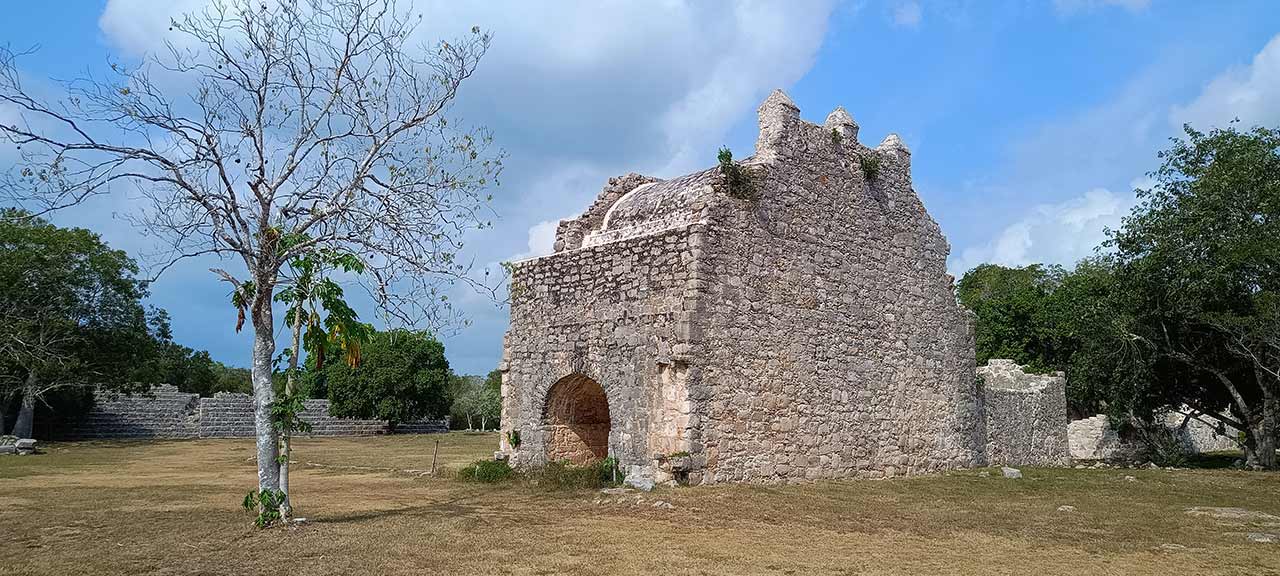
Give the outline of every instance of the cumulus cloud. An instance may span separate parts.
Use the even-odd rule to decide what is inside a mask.
[[[517,261],[547,255],[552,253],[554,249],[555,236],[559,220],[546,220],[538,223],[528,229],[527,250],[512,256],[511,261]]]
[[[1014,166],[1002,188],[1021,190],[1033,197],[1051,197],[1054,189],[1085,189],[1089,192],[1057,203],[1041,204],[1028,209],[990,239],[970,245],[950,261],[952,272],[962,273],[985,261],[1014,267],[1036,262],[1070,264],[1087,255],[1105,238],[1104,228],[1116,228],[1135,204],[1133,192],[1115,193],[1104,183],[1117,181],[1118,172],[1136,173],[1154,168],[1156,150],[1186,122],[1201,128],[1219,126],[1237,117],[1246,125],[1271,125],[1280,119],[1280,34],[1272,38],[1246,65],[1224,71],[1203,85],[1196,97],[1184,104],[1170,103],[1152,86],[1168,86],[1176,78],[1169,69],[1159,69],[1140,75],[1110,102],[1048,125],[1014,146]],[[1155,185],[1149,176],[1128,182],[1130,190]],[[1088,146],[1061,146],[1062,142],[1089,142]],[[996,186],[979,192],[996,196]]]
[[[1096,188],[1060,203],[1038,205],[1022,218],[1006,227],[992,240],[986,244],[965,249],[959,258],[952,260],[952,272],[960,274],[980,264],[991,263],[1009,266],[1023,266],[1034,263],[1052,263],[1070,266],[1081,258],[1090,254],[1106,238],[1105,229],[1116,229],[1136,202],[1132,192],[1118,194],[1104,188]],[[1133,186],[1138,187],[1149,184],[1135,180]]]
[[[1271,125],[1280,119],[1280,34],[1270,40],[1260,52],[1256,54],[1248,65],[1229,70],[1210,81],[1196,99],[1184,106],[1174,106],[1169,116],[1171,124],[1178,128],[1186,122],[1204,130],[1211,126],[1221,126],[1238,117],[1245,126],[1258,124]]]
[[[475,262],[495,262],[548,251],[557,219],[587,207],[608,177],[634,170],[665,178],[710,165],[733,124],[747,118],[771,89],[790,86],[808,71],[825,37],[833,0],[805,1],[705,2],[690,0],[630,3],[571,0],[549,3],[506,1],[467,3],[438,0],[401,1],[424,16],[418,34],[425,44],[460,35],[477,25],[494,34],[493,47],[464,88],[453,112],[464,122],[483,123],[494,131],[497,143],[509,153],[502,187],[495,191],[496,226],[466,239]],[[171,16],[207,5],[208,0],[178,0],[160,4],[146,0],[109,0],[99,23],[106,41],[118,50],[133,56],[162,49]],[[474,347],[479,340],[499,342],[505,321],[487,322],[461,346]],[[479,371],[481,366],[463,365],[461,371]]]
[[[918,27],[922,19],[922,9],[919,3],[913,0],[900,2],[892,9],[892,18],[894,25],[900,27],[913,28]]]

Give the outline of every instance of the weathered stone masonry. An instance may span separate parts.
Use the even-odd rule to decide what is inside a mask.
[[[1051,375],[1026,374],[1013,360],[993,359],[977,370],[983,395],[983,405],[987,436],[986,451],[987,463],[992,466],[1009,465],[1063,466],[1070,463],[1068,444],[1068,415],[1066,399],[1066,378],[1061,372]]]
[[[841,108],[820,125],[804,122],[788,97],[777,91],[760,107],[760,132],[755,155],[742,162],[754,183],[749,195],[728,190],[717,168],[662,182],[635,174],[613,179],[583,216],[560,223],[553,254],[513,265],[511,326],[504,343],[503,427],[520,432],[521,444],[513,448],[505,433],[500,448],[521,464],[538,464],[565,454],[600,455],[592,440],[571,432],[601,413],[609,414],[606,452],[627,466],[632,476],[663,480],[676,473],[693,483],[734,481],[775,482],[837,477],[887,477],[983,464],[986,441],[982,396],[976,386],[971,315],[957,304],[944,264],[950,248],[910,185],[910,152],[892,134],[874,149],[858,143],[858,124]]]
[[[226,438],[255,436],[252,395],[231,393],[219,393],[212,397],[202,398],[197,394],[179,392],[173,385],[160,385],[152,388],[149,395],[98,394],[94,407],[84,419],[61,429],[58,436],[62,439],[119,438]],[[328,415],[329,401],[321,399],[304,401],[305,408],[300,417],[312,425],[310,436],[355,436],[391,433],[387,421],[337,418]],[[443,432],[449,429],[445,420],[424,420],[396,425],[395,433]]]

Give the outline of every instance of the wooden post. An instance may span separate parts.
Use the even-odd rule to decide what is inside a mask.
[[[431,468],[431,474],[434,476],[436,469],[436,464],[439,445],[439,439],[435,440],[435,444],[433,452],[433,456]]]

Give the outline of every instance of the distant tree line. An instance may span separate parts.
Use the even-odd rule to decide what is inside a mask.
[[[1096,252],[1069,271],[1057,266],[1032,265],[1017,269],[985,264],[968,271],[958,284],[958,298],[977,314],[976,341],[979,364],[991,358],[1011,358],[1038,371],[1065,371],[1070,405],[1076,415],[1107,413],[1114,422],[1148,427],[1161,412],[1186,408],[1185,419],[1211,417],[1241,430],[1248,465],[1276,469],[1280,416],[1280,130],[1260,128],[1244,131],[1232,126],[1203,133],[1186,126],[1185,135],[1159,154],[1162,164],[1152,175],[1154,186],[1136,191],[1140,202]]]
[[[84,229],[59,227],[18,208],[0,211],[0,432],[30,437],[51,416],[55,422],[76,417],[91,407],[94,386],[121,392],[145,392],[154,382],[174,383],[180,390],[208,395],[221,391],[245,391],[249,389],[247,371],[213,361],[206,351],[196,351],[173,341],[167,312],[142,305],[148,288],[138,277],[138,265],[125,253],[108,247],[98,235]]]

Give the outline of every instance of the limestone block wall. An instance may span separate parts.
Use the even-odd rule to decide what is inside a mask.
[[[603,388],[608,412],[607,451],[627,467],[648,465],[654,453],[666,449],[650,443],[663,410],[654,410],[658,399],[665,397],[661,372],[680,360],[691,326],[692,303],[686,300],[687,285],[693,281],[691,237],[696,233],[691,225],[597,245],[568,248],[547,257],[515,263],[512,290],[511,325],[504,339],[502,449],[513,455],[519,465],[544,463],[558,433],[566,432],[554,419],[552,388],[563,381],[586,378]],[[514,429],[522,435],[518,449],[508,443],[506,433]],[[603,432],[595,426],[579,435],[589,443]]]
[[[1092,417],[1071,421],[1068,428],[1068,438],[1070,454],[1073,459],[1082,460],[1102,460],[1127,457],[1130,453],[1133,446],[1123,441],[1117,432],[1110,424],[1107,416],[1101,414]]]
[[[93,408],[84,419],[64,427],[58,437],[62,439],[149,438],[237,438],[254,436],[253,397],[247,394],[219,393],[213,397],[201,398],[196,394],[178,392],[175,386],[165,384],[153,387],[150,395],[122,395],[99,393]],[[329,401],[320,400],[306,400],[302,418],[313,426],[310,436],[359,436],[391,433],[387,421],[335,418],[328,415]],[[395,433],[426,433],[448,431],[447,420],[425,419],[421,421],[397,425]]]
[[[1092,417],[1073,421],[1069,424],[1068,433],[1071,457],[1080,460],[1098,460],[1131,458],[1140,453],[1140,446],[1132,439],[1123,438],[1111,424],[1107,416],[1101,414]],[[1194,453],[1239,450],[1240,446],[1235,441],[1239,434],[1238,430],[1209,416],[1204,416],[1186,422],[1184,427],[1185,413],[1190,410],[1185,408],[1181,412],[1175,411],[1167,413],[1160,419],[1182,442],[1187,451]]]
[[[200,423],[199,416],[200,395],[180,392],[173,385],[161,385],[152,388],[152,396],[109,394],[100,393],[96,395],[95,405],[85,418],[63,429],[63,438],[89,439],[108,438],[194,438],[199,436]]]
[[[1059,466],[1069,464],[1071,456],[1068,437],[1068,416],[1065,390],[1067,382],[1063,374],[1045,375],[1026,374],[1013,360],[991,359],[986,366],[979,367],[976,372],[982,383],[986,437],[986,450],[987,464],[991,466],[1013,465],[1046,466]]]
[[[977,465],[982,461],[982,423],[974,377],[974,351],[971,314],[957,305],[944,264],[950,247],[911,186],[910,153],[894,135],[873,149],[857,142],[858,127],[842,108],[832,113],[822,125],[806,122],[786,96],[776,92],[760,107],[760,133],[754,158],[746,160],[758,197],[746,200],[727,195],[710,209],[699,288],[702,338],[692,353],[702,370],[699,389],[691,391],[702,427],[704,452],[693,457],[708,482],[790,482],[839,477],[889,477]]]
[[[1202,416],[1198,419],[1187,421],[1186,426],[1182,426],[1185,417],[1183,413],[1171,412],[1164,415],[1163,421],[1165,425],[1176,432],[1186,448],[1191,452],[1200,453],[1220,451],[1239,450],[1240,446],[1235,440],[1239,434],[1239,430],[1208,416]],[[1184,413],[1190,410],[1184,408]]]

